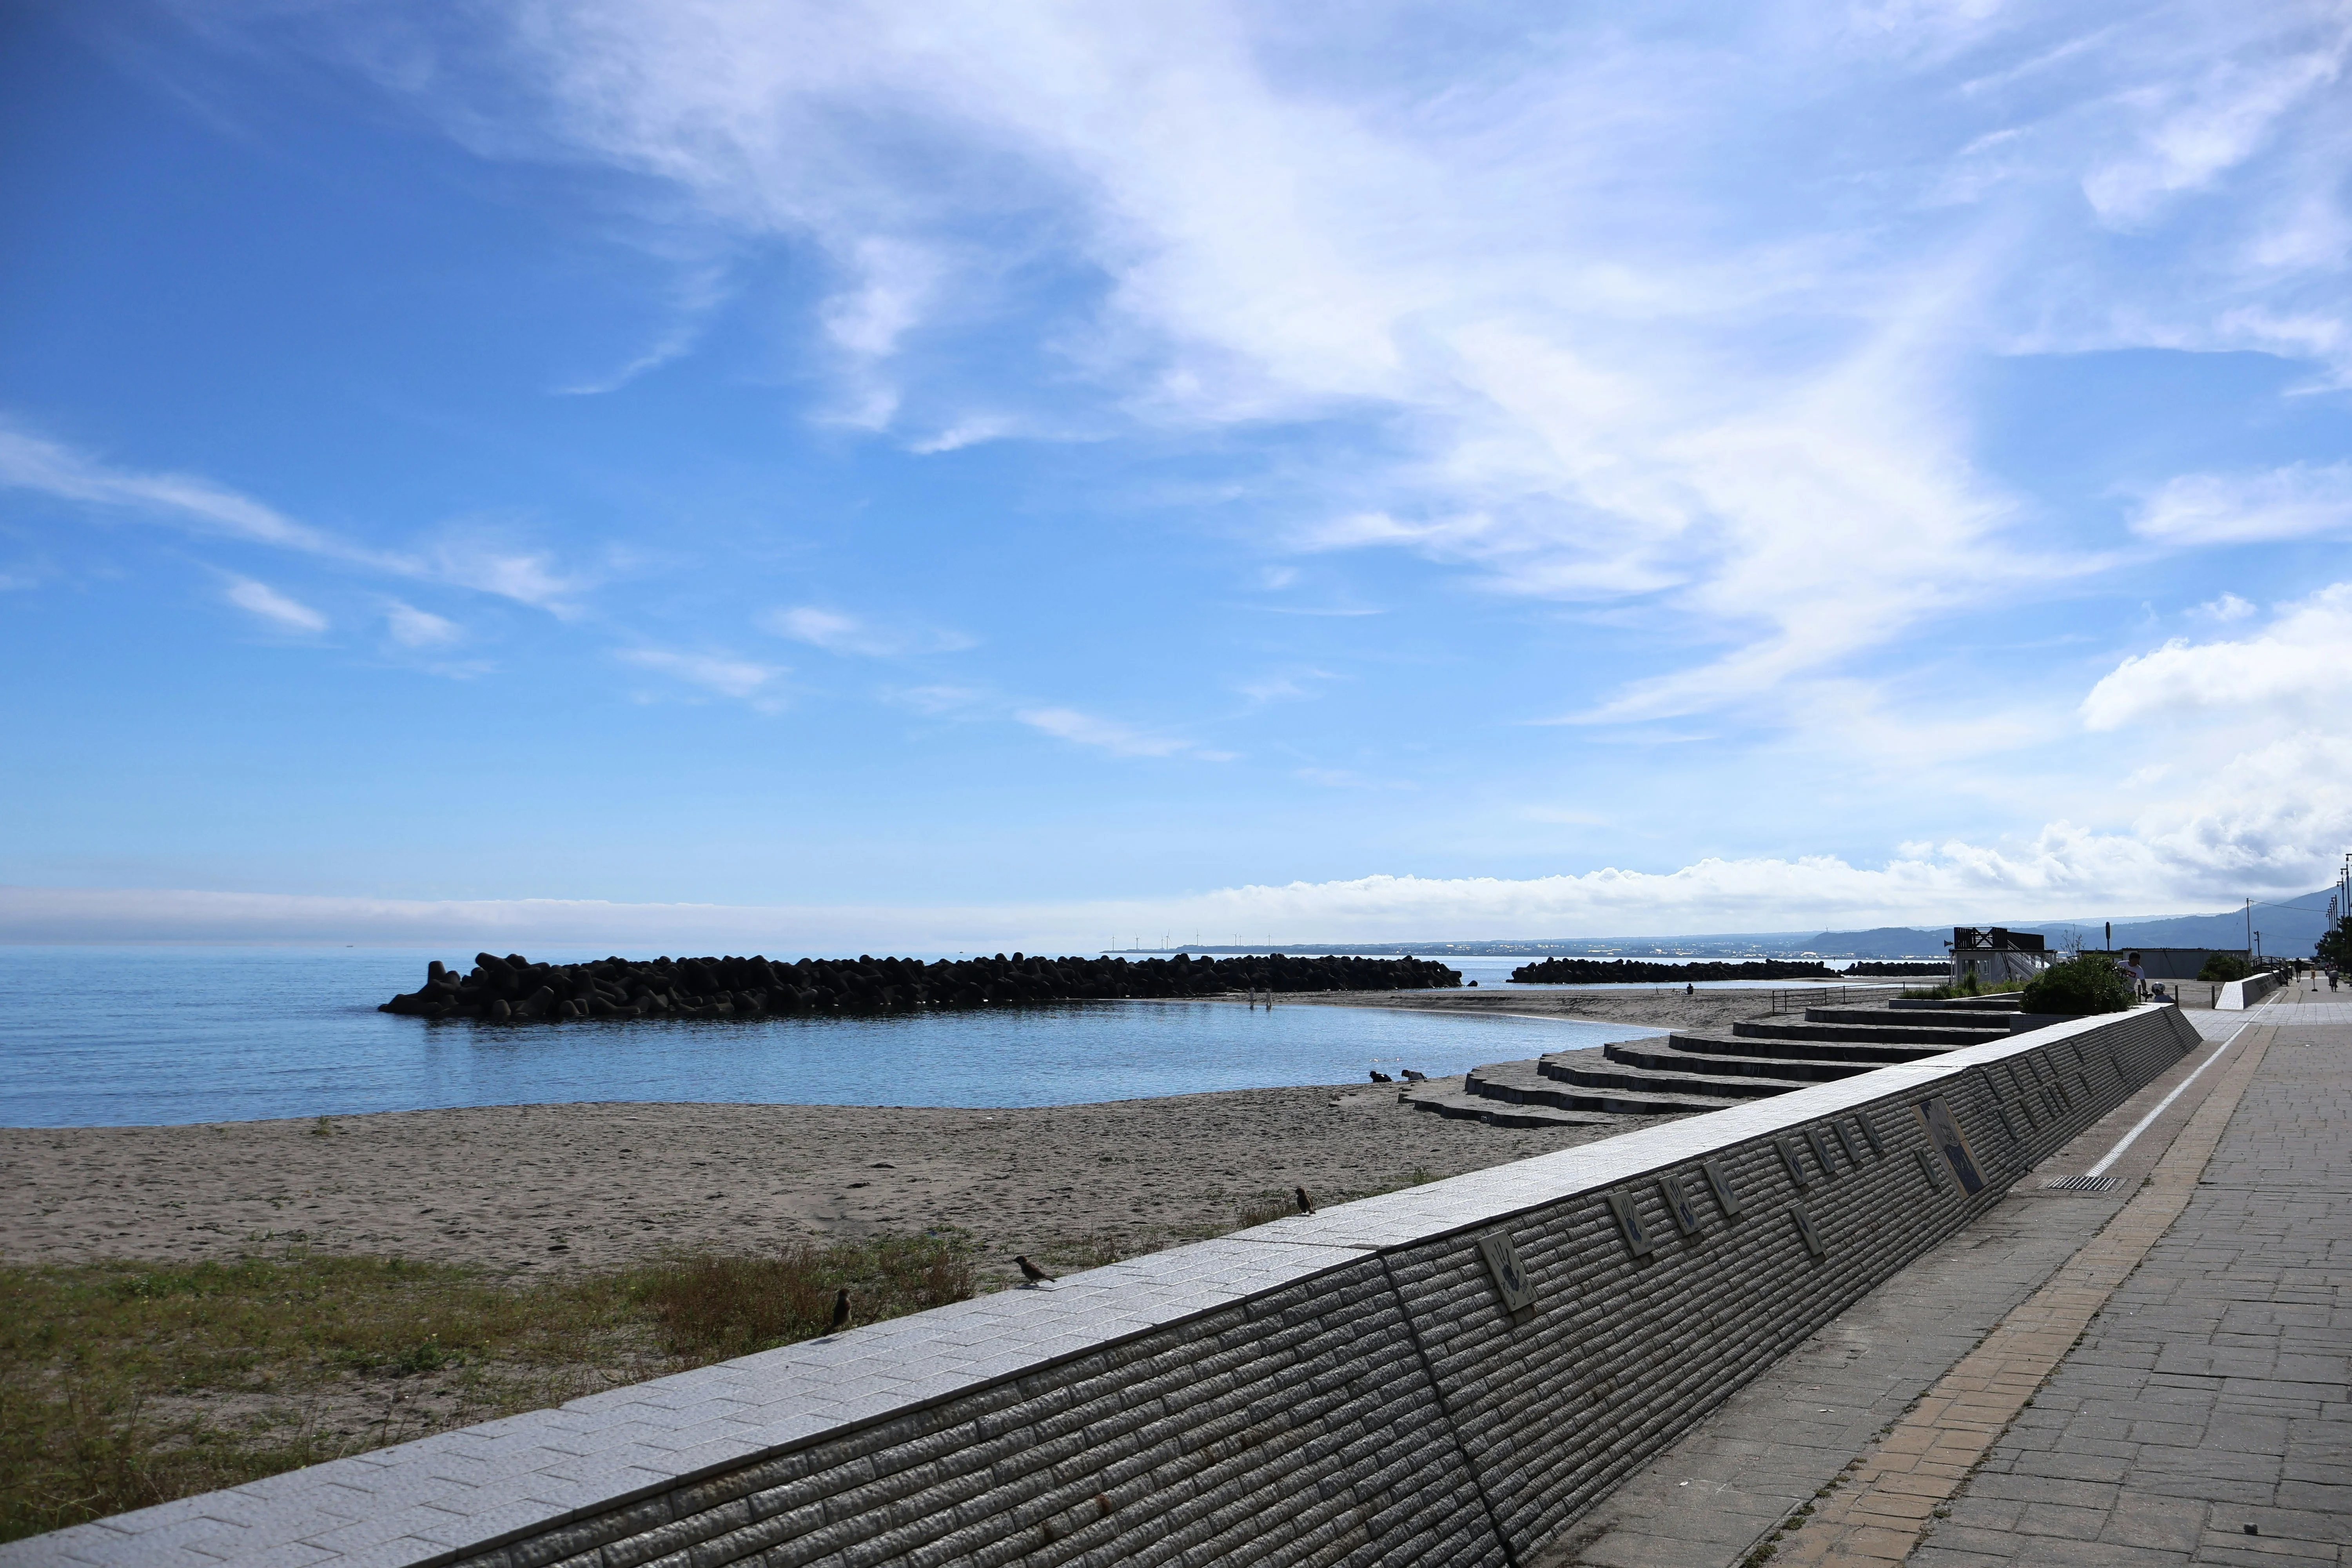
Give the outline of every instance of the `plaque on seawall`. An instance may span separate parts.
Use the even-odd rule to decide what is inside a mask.
[[[1881,1136],[1874,1124],[1874,1118],[1867,1111],[1856,1114],[1854,1120],[1874,1155],[1883,1156],[1885,1151]]]
[[[1696,1212],[1679,1176],[1675,1174],[1667,1174],[1660,1177],[1658,1185],[1678,1230],[1685,1237],[1698,1236],[1702,1227]]]
[[[1806,1208],[1801,1205],[1792,1205],[1789,1211],[1803,1245],[1810,1255],[1817,1259],[1825,1256],[1826,1249]]]
[[[1719,1162],[1711,1159],[1701,1162],[1701,1168],[1719,1206],[1727,1219],[1737,1219],[1742,1213],[1741,1205],[1728,1176]]]
[[[1605,1194],[1605,1199],[1631,1255],[1637,1258],[1650,1255],[1654,1249],[1654,1240],[1645,1229],[1631,1193],[1612,1191]]]
[[[1536,1292],[1522,1266],[1513,1242],[1507,1233],[1495,1232],[1479,1237],[1477,1245],[1501,1295],[1507,1310],[1516,1312],[1532,1307],[1536,1298]]]
[[[1936,1156],[1926,1148],[1915,1148],[1913,1152],[1924,1174],[1933,1189],[1938,1192],[1943,1191],[1947,1184],[1944,1168]]]
[[[1775,1135],[1773,1142],[1795,1185],[1801,1191],[1810,1186],[1811,1179],[1806,1173],[1796,1148],[1786,1135]]]
[[[1831,1130],[1843,1151],[1850,1166],[1857,1168],[1862,1164],[1861,1142],[1843,1121],[1833,1121],[1831,1125]]]
[[[1804,1137],[1814,1153],[1825,1177],[1834,1177],[1838,1173],[1838,1168],[1830,1152],[1825,1139],[1818,1127],[1810,1127],[1804,1130]]]
[[[1936,1095],[1914,1103],[1914,1109],[1934,1148],[1939,1152],[1966,1194],[1972,1196],[1981,1192],[1987,1184],[1966,1137],[1943,1098]]]

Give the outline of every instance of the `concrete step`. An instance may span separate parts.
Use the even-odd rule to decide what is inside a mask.
[[[1964,1046],[2000,1039],[2009,1033],[2005,1020],[1987,1028],[1948,1024],[1922,1026],[1894,1022],[1858,1024],[1810,1022],[1789,1020],[1741,1020],[1730,1026],[1733,1036],[1743,1037],[1844,1043],[1879,1043],[1916,1046]]]
[[[1753,1057],[1793,1061],[1840,1062],[1875,1066],[1915,1060],[1937,1055],[1954,1047],[1937,1045],[1900,1044],[1888,1042],[1836,1042],[1776,1039],[1767,1037],[1748,1037],[1677,1032],[1669,1038],[1673,1048],[1683,1052]]]
[[[1478,1121],[1499,1127],[1526,1128],[1607,1126],[1619,1123],[1619,1116],[1595,1110],[1565,1108],[1538,1101],[1520,1100],[1469,1092],[1465,1083],[1446,1079],[1414,1085],[1400,1095],[1402,1103],[1449,1118]],[[1534,1061],[1498,1064],[1475,1070],[1469,1079],[1490,1074],[1537,1079]]]
[[[1602,1048],[1608,1058],[1622,1065],[1660,1071],[1722,1077],[1737,1077],[1831,1081],[1872,1070],[1881,1063],[1807,1059],[1800,1058],[1690,1051],[1676,1047],[1674,1037],[1667,1041],[1643,1040],[1609,1044]]]
[[[2009,1013],[1988,1016],[1968,1014],[1947,1016],[1923,1016],[1917,1011],[1881,1007],[1828,1007],[1805,1009],[1805,1023],[1855,1025],[1902,1029],[1917,1028],[1959,1028],[1993,1033],[2003,1027]]]
[[[1782,1078],[1717,1077],[1695,1072],[1664,1071],[1624,1065],[1610,1060],[1602,1047],[1549,1055],[1539,1059],[1538,1072],[1575,1094],[1685,1102],[1685,1108],[1717,1108],[1726,1103],[1770,1097],[1807,1086],[1803,1080]],[[1579,1105],[1578,1109],[1622,1110],[1620,1104]]]
[[[2021,1003],[2019,994],[2004,994],[1995,995],[1943,999],[1912,998],[1893,998],[1886,1004],[1889,1007],[1906,1010],[1989,1011],[1993,1012],[2020,1010]]]
[[[1472,1095],[1521,1107],[1540,1106],[1565,1111],[1604,1112],[1624,1115],[1654,1115],[1712,1111],[1740,1101],[1717,1095],[1643,1091],[1604,1087],[1579,1086],[1549,1076],[1544,1070],[1545,1061],[1504,1063],[1474,1070],[1465,1077],[1465,1090]],[[1564,1054],[1601,1056],[1598,1050]]]

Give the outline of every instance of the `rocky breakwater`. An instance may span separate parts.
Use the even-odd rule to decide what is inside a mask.
[[[1195,997],[1249,990],[1286,992],[1423,989],[1459,986],[1460,973],[1435,962],[1413,959],[1272,956],[1150,959],[1007,956],[931,962],[902,958],[772,961],[763,956],[604,961],[560,965],[484,952],[465,976],[434,960],[423,986],[382,1005],[379,1011],[431,1018],[464,1018],[503,1023],[648,1018],[727,1018],[874,1014],[1069,1000]]]

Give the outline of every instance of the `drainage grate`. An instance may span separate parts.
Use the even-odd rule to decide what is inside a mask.
[[[2114,1189],[2119,1184],[2120,1178],[2109,1175],[2076,1175],[2046,1181],[2042,1184],[2045,1189],[2082,1192],[2103,1192]]]

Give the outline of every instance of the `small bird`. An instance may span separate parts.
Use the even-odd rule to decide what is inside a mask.
[[[1316,1211],[1314,1203],[1303,1185],[1294,1187],[1294,1194],[1300,1215],[1313,1215]]]
[[[849,1294],[847,1289],[839,1289],[836,1293],[836,1298],[833,1307],[828,1331],[836,1332],[847,1325],[850,1317]]]
[[[1411,1068],[1406,1068],[1402,1070],[1403,1079],[1409,1082],[1423,1082],[1427,1081],[1425,1074]]]
[[[1024,1256],[1016,1256],[1013,1260],[1020,1269],[1025,1279],[1033,1285],[1040,1284],[1050,1281],[1055,1278],[1033,1263]]]
[[[1389,1075],[1381,1072],[1377,1069],[1372,1069],[1370,1074],[1370,1080],[1375,1083],[1391,1083],[1395,1080]]]

